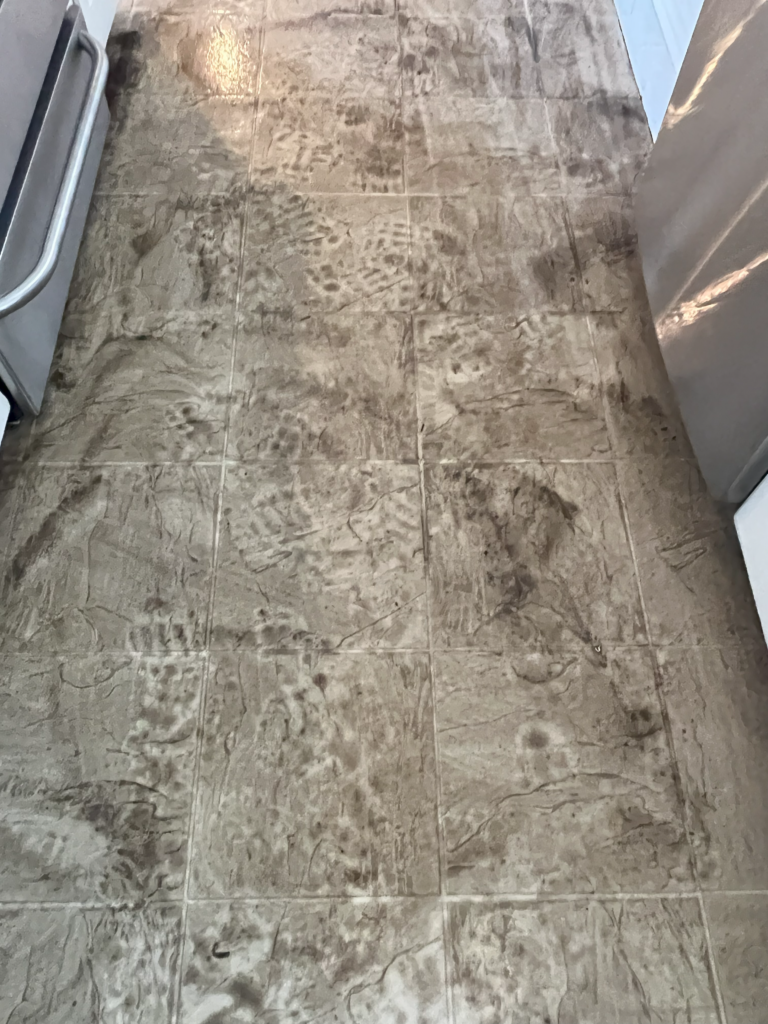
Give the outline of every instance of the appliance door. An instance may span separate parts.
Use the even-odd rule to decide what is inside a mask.
[[[83,45],[85,24],[78,8],[73,7],[67,12],[29,133],[0,221],[0,320],[0,375],[25,413],[39,413],[108,126],[109,115],[102,89],[107,60],[91,41]],[[3,315],[3,302],[15,293],[25,303],[9,314]]]
[[[761,0],[705,0],[665,121],[637,190],[637,223],[646,282],[660,345],[700,467],[714,496],[735,503],[742,501],[768,472],[768,62],[768,4]]]

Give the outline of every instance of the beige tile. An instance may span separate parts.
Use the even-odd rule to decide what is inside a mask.
[[[604,457],[610,450],[600,390],[586,317],[567,315],[533,315],[528,317],[482,316],[467,317],[437,314],[415,318],[415,325],[424,457],[429,460],[450,459],[581,458]]]
[[[4,901],[143,900],[150,896],[181,898],[186,860],[187,826],[191,804],[197,717],[204,665],[200,657],[185,655],[170,658],[6,656],[1,667],[0,716],[3,756],[0,772],[0,895]]]
[[[400,1024],[412,1021],[421,1024],[445,1024],[444,958],[441,913],[436,901],[354,902],[317,900],[301,903],[192,905],[187,925],[180,1024],[201,1024],[218,1020],[275,1022],[325,1019],[343,1024]]]
[[[171,1024],[178,965],[181,924],[181,908],[158,907],[135,910],[89,910],[75,908],[57,909],[0,909],[0,976],[4,977],[0,998],[0,1018],[44,1022],[51,1024]]]
[[[247,460],[266,458],[396,459],[415,460],[417,431],[413,342],[410,318],[401,314],[340,313],[300,320],[279,313],[245,317],[239,329],[234,380],[234,405],[230,421],[229,457]]]
[[[525,0],[462,0],[402,0],[399,9],[407,16],[436,21],[461,18],[469,20],[483,21],[508,18],[517,21],[526,18]]]
[[[645,459],[619,464],[619,472],[637,557],[639,575],[653,640],[659,644],[721,644],[762,643],[762,635],[733,524],[733,510],[717,505],[708,493],[696,463],[675,459]]]
[[[243,654],[214,657],[208,692],[193,867],[193,894],[202,896],[403,895],[438,892],[437,806],[432,707],[427,654],[372,654],[262,656]]]
[[[687,805],[694,852],[702,885],[708,889],[768,889],[768,809],[765,798],[763,768],[768,768],[768,656],[764,650],[700,648],[694,649],[676,648],[659,652],[661,673]]]
[[[597,359],[605,391],[608,418],[611,428],[612,441],[618,454],[622,456],[656,456],[689,457],[692,451],[660,350],[649,309],[642,316],[632,312],[593,314],[591,321]]]
[[[581,296],[563,200],[552,198],[472,197],[452,198],[410,198],[415,309],[425,311],[526,313],[531,312],[569,312],[581,308]]]
[[[9,570],[2,596],[6,607],[0,635],[4,651],[80,654],[89,651],[199,650],[204,644],[211,576],[215,505],[220,474],[218,469],[168,466],[94,469],[30,469],[19,503],[9,547]]]
[[[462,11],[450,18],[441,13],[434,19],[400,15],[399,20],[403,54],[402,61],[404,96],[463,97],[490,98],[501,97],[522,98],[539,96],[541,91],[537,66],[532,48],[528,23],[521,8],[517,13],[508,17],[485,18],[478,20],[464,17]]]
[[[732,1024],[750,1024],[763,1019],[768,1001],[768,895],[710,895],[705,900],[706,910],[712,937],[713,948],[728,1021]]]
[[[134,461],[142,462],[185,461],[220,458],[223,453],[231,351],[234,337],[233,318],[179,313],[122,316],[116,309],[111,315],[71,314],[62,326],[41,415],[37,421],[28,456],[30,460],[95,462]]]
[[[481,99],[430,93],[416,98],[406,97],[404,104],[406,136],[406,163],[408,190],[412,193],[451,194],[516,195],[559,193],[562,188],[557,160],[548,127],[544,100]]]
[[[426,479],[429,534],[430,602],[435,644],[439,647],[517,647],[522,643],[595,647],[612,643],[644,642],[640,604],[629,544],[621,513],[614,466],[605,464],[528,464],[511,466],[428,466]]]
[[[426,645],[425,592],[418,467],[385,463],[351,464],[305,463],[295,466],[276,464],[228,469],[224,498],[213,630],[213,648],[230,650],[240,646],[278,649],[317,648],[420,648]]]
[[[411,289],[409,269],[407,208],[405,197],[345,195],[333,196],[292,194],[280,188],[257,192],[251,197],[249,226],[245,248],[242,305],[246,310],[286,311],[302,318],[312,312],[332,312],[346,309],[357,312],[407,312],[411,306]]]
[[[265,10],[268,21],[274,24],[284,22],[292,23],[298,21],[304,22],[308,25],[317,25],[320,18],[336,15],[369,15],[393,17],[395,12],[395,0],[265,0]]]
[[[687,1021],[691,1024],[715,1024],[718,1020],[715,997],[707,968],[706,938],[696,900],[645,899],[615,902],[544,903],[531,905],[469,903],[450,906],[449,956],[453,974],[455,1016],[463,1024],[543,1024],[554,1021],[613,1024],[617,1021]]]
[[[467,652],[436,655],[436,686],[448,892],[458,894],[686,891],[693,887],[688,846],[649,653],[638,649],[621,649],[598,655],[554,650],[535,654]]]

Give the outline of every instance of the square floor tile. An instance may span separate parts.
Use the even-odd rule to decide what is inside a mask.
[[[547,104],[566,189],[577,192],[616,193],[631,193],[650,153],[652,142],[645,113],[640,99],[601,96],[588,100],[549,100]]]
[[[223,452],[230,362],[235,327],[231,318],[179,313],[122,316],[116,311],[110,316],[70,314],[62,326],[41,415],[36,422],[28,456],[31,460],[92,462],[109,461],[162,462],[220,458]]]
[[[545,95],[564,98],[602,96],[637,97],[637,89],[618,19],[612,2],[606,3],[573,2],[568,0],[530,0],[532,32],[541,80]]]
[[[133,314],[174,311],[203,312],[210,315],[233,311],[240,255],[243,197],[242,192],[223,197],[175,196],[94,197],[67,304],[69,312],[95,311],[103,313],[115,308]]]
[[[223,508],[212,643],[218,650],[242,647],[279,648],[418,648],[426,646],[425,593],[418,468],[388,463],[334,464],[317,462],[298,465],[272,464],[228,469]]]
[[[649,308],[641,264],[632,201],[629,197],[609,196],[590,198],[573,195],[568,200],[575,250],[579,264],[586,307],[589,312],[620,312],[638,316],[646,316]]]
[[[290,903],[191,905],[188,920],[180,1024],[214,1024],[215,1020],[275,1022],[325,1020],[346,1024],[402,1024],[406,1021],[422,1024],[446,1024],[445,976],[441,911],[435,900],[380,902],[317,901]]]
[[[214,657],[208,695],[193,864],[193,894],[203,896],[352,895],[404,895],[438,892],[437,807],[432,706],[427,654],[370,654],[307,655],[237,654]]]
[[[408,245],[408,224],[406,199],[394,196],[303,196],[278,189],[256,192],[251,198],[241,304],[245,310],[293,311],[298,318],[314,311],[330,312],[345,309],[368,312],[410,311],[411,303]]]
[[[436,97],[516,98],[537,97],[542,93],[527,20],[523,12],[512,16],[475,20],[458,15],[448,19],[442,14],[435,20],[401,15],[399,20],[403,54],[402,63],[404,96],[430,95]]]
[[[528,313],[532,312],[568,312],[581,308],[581,295],[565,209],[561,199],[472,197],[448,198],[413,197],[409,200],[413,235],[413,268],[416,308],[423,311]]]
[[[768,889],[768,808],[766,804],[763,769],[768,767],[768,655],[763,648],[731,650],[712,648],[675,648],[659,652],[662,679],[687,806],[693,846],[702,886],[708,889]]]
[[[406,135],[406,165],[408,188],[410,193],[458,194],[479,192],[484,195],[539,194],[560,192],[562,188],[557,160],[549,131],[544,100],[481,99],[461,96],[447,96],[431,93],[414,99],[406,97],[404,108]]]
[[[719,979],[729,1024],[750,1024],[763,1018],[768,1001],[768,895],[726,895],[706,896],[705,903]]]
[[[606,455],[610,450],[599,383],[585,316],[535,315],[527,317],[481,316],[467,317],[437,314],[415,318],[423,455],[428,460],[450,459],[583,458]]]
[[[160,1024],[171,1024],[178,967],[181,924],[181,908],[156,907],[140,910],[26,909],[0,910],[0,975],[4,979],[0,996],[0,1018],[49,1024]]]
[[[659,644],[762,644],[762,634],[734,527],[732,509],[717,505],[709,495],[696,463],[674,459],[642,460],[620,463],[619,471],[637,558],[639,576],[653,641]]]
[[[179,898],[184,882],[188,821],[191,804],[197,717],[204,665],[199,657],[184,655],[173,658],[99,657],[80,658],[6,656],[1,667],[0,726],[3,754],[0,770],[0,895],[3,900],[142,900],[150,896]]]
[[[42,653],[140,650],[198,650],[204,644],[212,565],[214,520],[220,474],[218,468],[164,467],[30,470],[19,503],[9,548],[9,567],[3,597],[6,609],[0,632],[2,650]]]
[[[448,891],[455,894],[680,891],[693,888],[687,840],[649,652],[625,648],[601,654],[550,651],[533,654],[474,652],[439,653],[436,657],[436,688]]]
[[[621,512],[615,470],[610,464],[579,464],[458,467],[428,465],[426,476],[429,535],[430,602],[435,644],[440,647],[507,647],[527,643],[596,647],[613,642],[628,643],[644,642],[640,602],[628,539]]]
[[[620,456],[692,456],[692,451],[660,350],[651,316],[648,309],[643,316],[633,312],[593,314],[591,320],[596,355],[604,386],[608,417],[615,449]]]
[[[96,185],[96,192],[158,193],[166,195],[220,193],[243,188],[247,185],[255,102],[249,97],[185,97],[177,101],[147,90],[127,90],[112,107],[110,128]]]
[[[400,314],[339,313],[299,320],[282,313],[246,316],[239,328],[234,381],[234,402],[229,431],[229,457],[247,460],[266,458],[387,459],[415,460],[417,434],[413,342],[410,317]]]
[[[617,1021],[687,1021],[691,1024],[717,1024],[716,1000],[707,966],[706,938],[697,900],[644,899],[631,901],[522,904],[453,904],[449,910],[449,962],[452,966],[456,1020],[464,1024],[546,1024],[553,1021],[613,1024]]]

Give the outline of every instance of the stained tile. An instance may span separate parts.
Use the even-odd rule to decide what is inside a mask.
[[[450,961],[453,968],[455,1018],[465,1024],[540,1024],[554,1020],[610,1024],[619,1020],[687,1021],[693,1024],[715,1024],[718,1020],[715,997],[707,968],[706,940],[697,900],[646,899],[610,902],[545,903],[531,905],[470,903],[450,906]]]
[[[204,642],[211,571],[215,506],[219,469],[168,466],[97,469],[31,469],[19,502],[9,548],[9,567],[3,591],[4,613],[0,635],[3,650],[35,653],[172,649],[200,649]]]
[[[222,97],[185,98],[175,101],[150,91],[128,90],[120,102],[113,104],[111,122],[96,188],[97,192],[157,193],[163,195],[225,193],[236,188],[244,188],[247,182],[254,113],[254,99]]]
[[[177,313],[123,316],[116,311],[111,315],[70,315],[62,326],[42,413],[37,422],[29,456],[33,460],[94,462],[103,461],[157,462],[220,458],[223,452],[230,359],[234,330],[232,319]]]
[[[0,569],[4,569],[5,560],[11,536],[13,522],[19,494],[23,486],[25,473],[22,463],[4,463],[0,459]],[[5,445],[5,436],[2,443]]]
[[[523,12],[511,16],[475,20],[458,15],[447,20],[441,13],[437,20],[401,15],[399,19],[403,55],[402,62],[404,96],[411,97],[420,95],[487,98],[504,97],[516,98],[537,97],[541,92],[537,66],[532,48],[528,23]]]
[[[191,806],[197,712],[204,664],[199,657],[185,655],[171,658],[6,656],[1,666],[0,729],[4,757],[0,769],[0,892],[3,900],[140,900],[150,896],[179,898],[184,880],[188,816]]]
[[[643,106],[639,99],[600,96],[586,101],[550,100],[547,104],[566,189],[576,191],[593,191],[597,193],[631,193],[651,151],[651,138]]]
[[[5,1020],[38,1021],[53,1024],[114,1024],[130,1021],[134,1024],[171,1024],[180,939],[181,909],[167,906],[140,910],[26,909],[0,910],[0,976],[4,977],[0,997],[0,1017]]]
[[[570,0],[530,0],[532,34],[544,92],[547,96],[564,98],[602,96],[637,97],[637,91],[619,23],[613,3],[574,2]]]
[[[717,967],[728,1020],[732,1024],[750,1024],[763,1018],[768,1001],[768,897],[764,895],[713,895],[705,899],[706,909]]]
[[[462,0],[402,0],[398,9],[407,16],[420,18],[426,20],[443,20],[459,18],[485,21],[489,19],[513,19],[517,21],[526,17],[525,0]]]
[[[510,466],[428,466],[426,478],[429,531],[430,598],[435,644],[439,647],[479,647],[518,646],[521,642],[595,647],[612,642],[631,643],[644,641],[638,592],[627,535],[621,513],[614,467],[606,464],[522,465]]]
[[[424,581],[418,467],[385,463],[353,464],[305,463],[293,467],[283,463],[230,469],[227,473],[220,543],[212,646],[218,650],[238,647],[285,648],[412,648],[426,645]]]
[[[266,18],[273,23],[302,21],[318,23],[319,19],[331,15],[372,15],[393,17],[395,10],[395,0],[265,0]]]
[[[93,201],[71,288],[68,307],[69,312],[117,310],[133,314],[174,311],[199,311],[219,315],[234,308],[242,227],[242,195],[235,193],[224,197],[179,196],[96,197]]]
[[[234,380],[234,402],[229,431],[229,456],[245,460],[265,458],[415,459],[417,434],[413,345],[410,318],[400,314],[339,313],[299,320],[277,313],[246,317],[239,329]]]
[[[629,197],[607,196],[589,198],[572,196],[569,200],[569,210],[587,309],[594,312],[616,311],[645,317],[649,308],[640,259],[632,201]]]
[[[345,309],[368,312],[409,311],[412,302],[408,261],[408,228],[406,199],[393,196],[303,196],[276,189],[253,194],[245,251],[242,303],[244,310],[293,311],[298,318],[312,311],[336,312]]]
[[[406,134],[406,163],[408,188],[411,193],[458,194],[476,192],[499,195],[558,193],[561,189],[559,169],[548,127],[543,100],[480,99],[429,94],[415,99],[407,98],[404,105]]]
[[[437,818],[433,722],[427,654],[339,654],[315,656],[238,654],[214,658],[206,710],[192,893],[203,896],[317,895],[386,895],[438,892]]]
[[[762,644],[762,636],[733,524],[733,510],[718,506],[711,499],[696,464],[682,459],[628,461],[618,466],[637,557],[639,575],[653,640],[659,644],[738,644],[746,642]]]
[[[648,651],[622,649],[600,654],[558,651],[503,655],[487,652],[460,652],[436,656],[436,686],[448,892],[459,894],[558,892],[681,891],[693,888],[687,842]]]
[[[453,312],[498,312],[520,314],[530,312],[568,312],[580,308],[581,301],[576,266],[564,207],[560,199],[478,197],[446,198],[413,197],[409,200],[413,235],[413,268],[416,308],[420,310],[447,310]]]
[[[661,354],[650,314],[637,315],[631,311],[625,314],[617,313],[594,314],[591,319],[596,354],[604,386],[612,440],[618,454],[625,456],[690,456],[692,452]]]
[[[447,459],[584,458],[603,456],[610,450],[587,320],[582,316],[536,315],[521,318],[498,316],[465,317],[437,314],[417,317],[415,323],[424,458],[431,460]]]
[[[246,1021],[332,1020],[341,1024],[399,1024],[410,1020],[422,1024],[444,1024],[446,1017],[441,913],[435,900],[341,903],[317,900],[301,903],[191,905],[188,920],[180,1024],[213,1024],[217,1020]]]
[[[764,649],[677,648],[660,651],[661,672],[688,810],[693,847],[702,886],[708,889],[768,889],[768,817],[762,771],[768,764],[768,657]]]

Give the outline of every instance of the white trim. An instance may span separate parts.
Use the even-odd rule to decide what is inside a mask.
[[[768,479],[765,479],[758,487],[736,513],[735,520],[736,527],[764,632],[768,638]]]

